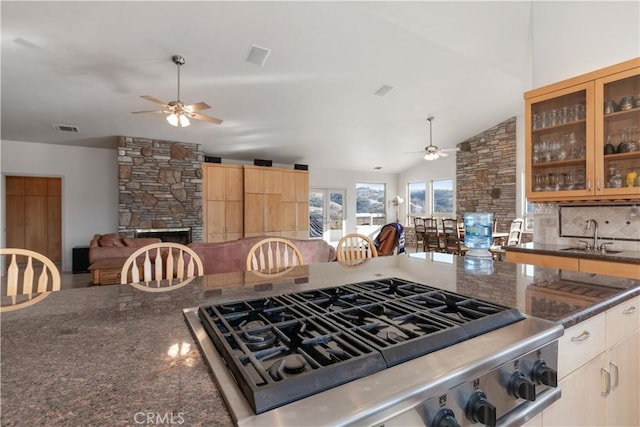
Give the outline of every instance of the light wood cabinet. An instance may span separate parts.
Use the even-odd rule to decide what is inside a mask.
[[[242,166],[204,163],[203,168],[203,181],[204,185],[203,192],[205,196],[204,204],[205,234],[207,242],[215,242],[240,239],[243,235],[244,187],[244,170]]]
[[[640,95],[640,57],[616,65],[525,93],[525,118],[526,138],[525,153],[526,175],[526,195],[529,201],[621,200],[640,200],[640,182],[633,181],[629,187],[625,179],[635,173],[640,173],[640,101],[635,101]],[[631,106],[621,100],[630,96],[633,100]],[[622,107],[621,111],[611,111],[610,108],[616,109]],[[607,100],[616,103],[606,105]],[[616,151],[611,154],[611,145]]]
[[[565,270],[574,271],[620,277],[635,279],[640,279],[640,264],[616,262],[601,260],[568,257],[540,254],[532,254],[507,250],[505,260],[509,262],[535,265],[548,268],[556,268]]]
[[[205,232],[207,242],[223,241],[255,236],[268,235],[302,239],[308,239],[308,172],[304,171],[246,165],[205,164],[203,166],[203,181]]]
[[[567,329],[559,341],[559,362],[558,366],[559,386],[562,391],[561,399],[542,412],[542,422],[544,426],[634,426],[640,424],[640,414],[636,402],[640,401],[640,354],[639,334],[640,318],[639,314],[640,296],[619,304],[601,314]]]
[[[282,170],[282,229],[284,237],[300,239],[307,239],[309,235],[309,195],[308,172],[300,170]]]
[[[280,169],[255,166],[244,166],[244,198],[245,202],[244,215],[244,233],[245,237],[265,235],[280,235],[282,231],[282,170]]]

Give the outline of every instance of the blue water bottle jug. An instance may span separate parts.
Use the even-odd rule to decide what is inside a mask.
[[[469,249],[465,256],[485,258],[493,258],[489,250],[492,244],[493,213],[471,212],[464,214],[465,237],[464,241],[465,245]]]

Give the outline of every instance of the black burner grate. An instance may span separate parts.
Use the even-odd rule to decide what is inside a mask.
[[[207,333],[257,414],[432,352],[523,319],[523,315],[517,310],[474,299],[428,286],[393,278],[317,290],[299,292],[286,295],[200,307],[199,315]]]

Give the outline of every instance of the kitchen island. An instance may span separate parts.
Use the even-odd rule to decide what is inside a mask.
[[[397,277],[518,309],[526,315],[547,319],[570,327],[640,294],[640,284],[633,280],[499,262],[479,269],[463,257],[431,253],[373,259],[356,268],[346,268],[337,263],[316,264],[296,268],[286,275],[271,280],[249,272],[233,275],[213,275],[197,278],[187,285],[167,292],[147,292],[130,285],[118,285],[68,290],[53,293],[41,302],[24,309],[2,315],[2,391],[1,425],[109,425],[170,424],[232,426],[233,422],[218,389],[183,318],[183,309],[208,304],[289,293],[388,277]]]

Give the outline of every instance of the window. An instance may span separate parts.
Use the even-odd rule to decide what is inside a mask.
[[[386,224],[386,212],[385,207],[386,193],[385,184],[369,183],[356,183],[356,225],[382,225]]]
[[[408,213],[410,217],[417,216],[422,216],[426,215],[426,183],[422,182],[418,182],[414,183],[408,183],[407,186],[408,201],[407,206]]]
[[[432,214],[453,214],[454,210],[454,200],[453,179],[444,179],[440,180],[432,180],[432,199],[433,201]]]

